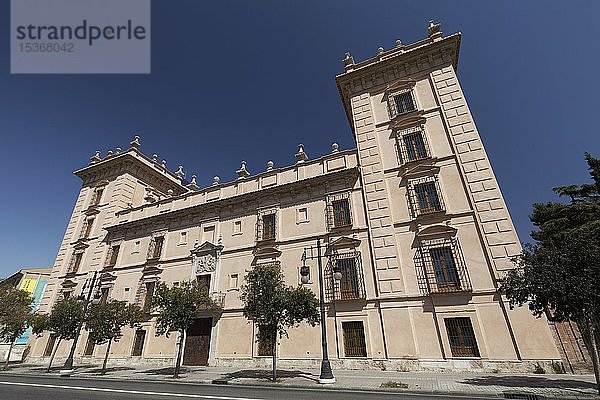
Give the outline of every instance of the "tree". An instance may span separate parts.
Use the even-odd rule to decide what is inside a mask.
[[[108,342],[102,367],[101,374],[105,374],[110,349],[113,341],[117,342],[122,336],[122,328],[127,325],[133,328],[137,327],[143,318],[143,311],[136,305],[130,305],[125,301],[108,300],[110,301],[92,304],[89,308],[85,326],[89,333],[90,340],[95,344],[98,345]]]
[[[4,369],[8,369],[9,360],[15,343],[18,338],[24,334],[28,327],[33,309],[32,304],[33,300],[30,293],[19,289],[10,288],[0,291],[0,340],[10,343],[9,349],[4,367]]]
[[[169,287],[164,283],[160,283],[155,291],[152,303],[158,313],[156,321],[156,336],[164,335],[168,338],[172,331],[177,331],[179,334],[177,345],[177,350],[174,377],[178,379],[181,365],[181,354],[183,339],[188,328],[201,312],[217,312],[222,308],[212,300],[208,292],[208,288],[204,284],[195,282],[186,282],[176,286]]]
[[[56,352],[62,340],[74,340],[77,335],[82,324],[85,318],[85,307],[84,303],[73,298],[63,299],[57,301],[49,314],[38,314],[32,320],[32,330],[34,334],[39,334],[44,331],[50,332],[58,341],[52,350],[49,364],[47,368],[48,373],[51,369],[52,363]]]
[[[539,316],[546,313],[551,320],[559,322],[570,320],[578,323],[584,336],[593,364],[599,392],[600,392],[600,377],[597,347],[600,342],[600,286],[597,282],[600,272],[600,161],[587,153],[585,157],[593,180],[592,184],[562,186],[552,189],[561,197],[570,197],[570,203],[547,202],[534,204],[530,219],[537,228],[531,235],[535,243],[525,245],[522,254],[515,259],[517,268],[508,272],[501,282],[500,291],[508,297],[511,307],[520,306],[526,303],[534,315]]]
[[[258,264],[245,277],[246,282],[242,287],[240,298],[244,304],[243,315],[259,327],[257,341],[269,344],[272,350],[273,366],[272,380],[276,381],[277,349],[277,338],[288,337],[287,329],[298,325],[305,320],[313,327],[320,321],[319,308],[319,303],[314,293],[305,287],[293,287],[285,285],[284,277],[279,266],[275,264]]]

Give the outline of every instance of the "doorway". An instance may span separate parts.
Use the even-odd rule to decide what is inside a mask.
[[[192,366],[207,366],[208,364],[212,322],[212,318],[201,318],[193,321],[187,332],[183,357],[183,365]]]

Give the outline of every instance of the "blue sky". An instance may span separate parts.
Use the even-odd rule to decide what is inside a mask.
[[[201,185],[208,185],[215,174],[228,181],[245,158],[250,172],[262,170],[271,158],[277,167],[291,164],[297,143],[303,142],[309,155],[316,156],[328,152],[334,140],[343,148],[355,147],[333,78],[342,71],[343,52],[350,50],[356,61],[375,55],[379,46],[390,49],[397,38],[406,43],[424,38],[428,19],[441,21],[443,33],[463,32],[458,74],[522,242],[528,240],[531,227],[528,218],[532,202],[553,200],[552,186],[586,181],[588,177],[583,157],[584,150],[600,157],[600,136],[595,125],[600,89],[597,17],[600,13],[600,1],[547,2],[413,1],[232,1],[154,0],[152,6],[152,73],[148,75],[10,75],[9,70],[9,0],[0,0],[0,92],[0,178],[3,186],[0,198],[0,276],[6,276],[23,266],[52,266],[81,182],[71,172],[86,164],[94,151],[126,147],[134,132],[142,136],[142,150],[166,159],[171,170],[182,164],[189,175],[196,174]]]

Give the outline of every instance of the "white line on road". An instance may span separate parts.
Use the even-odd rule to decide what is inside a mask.
[[[161,396],[180,397],[219,400],[263,400],[261,399],[237,397],[218,396],[191,394],[177,393],[159,392],[147,391],[127,390],[121,389],[99,388],[74,386],[62,385],[39,384],[33,383],[11,382],[6,382],[0,381],[0,385],[26,386],[33,387],[39,387],[61,389],[81,390],[88,391],[108,392],[117,393],[134,394],[154,396]]]

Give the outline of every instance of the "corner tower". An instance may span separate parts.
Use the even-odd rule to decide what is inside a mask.
[[[406,46],[397,40],[395,48],[387,51],[380,47],[376,57],[356,63],[348,52],[343,62],[345,71],[336,78],[343,104],[357,144],[369,230],[373,246],[374,272],[386,332],[399,332],[385,338],[390,358],[414,358],[440,361],[444,367],[462,365],[457,359],[469,359],[479,365],[512,365],[515,360],[528,371],[534,362],[550,362],[559,358],[546,321],[532,317],[526,308],[510,311],[497,291],[498,280],[505,271],[514,267],[510,259],[522,251],[517,235],[456,74],[461,37],[460,32],[444,37],[438,24],[430,22],[426,39]]]

